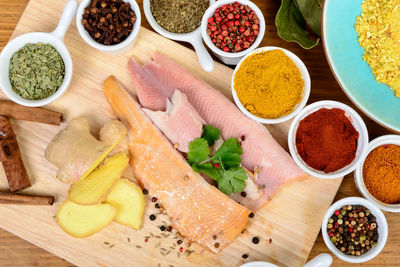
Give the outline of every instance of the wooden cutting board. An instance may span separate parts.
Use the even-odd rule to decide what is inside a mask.
[[[67,93],[48,107],[65,113],[65,123],[60,127],[21,121],[12,121],[33,186],[24,192],[29,193],[54,195],[58,201],[51,207],[43,207],[8,205],[0,205],[0,227],[29,241],[79,266],[236,266],[251,261],[268,261],[284,266],[301,266],[307,258],[320,228],[323,215],[335,196],[342,179],[330,180],[322,180],[311,177],[281,187],[271,202],[251,219],[244,233],[232,244],[217,255],[206,251],[196,244],[188,245],[186,241],[177,246],[177,240],[181,238],[174,230],[170,233],[160,231],[159,226],[168,224],[168,217],[156,210],[148,195],[146,212],[142,229],[138,231],[113,223],[102,231],[86,239],[76,239],[64,233],[56,224],[54,216],[59,205],[66,197],[68,186],[55,179],[56,168],[44,159],[44,150],[56,133],[65,126],[68,121],[78,116],[84,116],[89,119],[94,133],[107,121],[115,117],[103,94],[102,83],[105,78],[112,74],[122,81],[128,88],[132,87],[127,67],[128,58],[132,56],[140,62],[145,62],[149,60],[153,51],[159,51],[175,60],[221,91],[231,99],[230,84],[232,69],[217,63],[212,73],[205,73],[200,67],[193,51],[144,28],[141,29],[137,42],[132,50],[122,55],[116,56],[101,53],[87,45],[81,38],[73,22],[65,38],[65,42],[72,56],[74,67],[73,79]],[[56,26],[66,0],[31,0],[16,27],[13,37],[32,31],[52,31]],[[287,133],[290,122],[268,127],[272,134],[283,146],[287,148]],[[8,188],[3,170],[0,170],[0,191]],[[254,245],[250,240],[255,236],[259,237],[261,243]],[[150,214],[157,214],[157,220],[151,222],[148,218]],[[245,260],[241,256],[245,253],[250,256]],[[178,250],[183,247],[183,253]]]

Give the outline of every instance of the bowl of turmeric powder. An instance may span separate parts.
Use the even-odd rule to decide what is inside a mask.
[[[363,159],[361,165],[356,169],[354,178],[356,186],[359,192],[367,199],[383,210],[391,212],[400,212],[400,135],[386,135],[377,138],[370,142],[368,146],[367,153]]]
[[[311,85],[310,77],[307,69],[303,62],[293,53],[285,49],[277,47],[263,47],[255,50],[243,58],[236,67],[233,76],[231,85],[233,98],[238,107],[245,115],[254,120],[264,124],[277,124],[288,120],[292,118],[303,109],[307,102],[309,97]]]

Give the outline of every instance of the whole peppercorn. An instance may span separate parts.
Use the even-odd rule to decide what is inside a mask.
[[[233,53],[241,51],[250,47],[254,42],[259,33],[260,23],[258,18],[250,7],[237,2],[229,4],[223,5],[219,8],[216,9],[214,15],[208,19],[207,33],[210,37],[215,46],[219,48],[225,52],[229,52]],[[223,42],[218,42],[218,40],[223,40]],[[251,37],[251,39],[247,38]]]
[[[379,240],[379,235],[377,229],[376,218],[364,207],[360,205],[347,205],[349,206],[344,206],[340,209],[336,210],[328,220],[326,227],[328,236],[335,247],[343,253],[349,255],[359,256],[369,251],[371,247],[375,246]],[[373,222],[370,221],[374,218]]]

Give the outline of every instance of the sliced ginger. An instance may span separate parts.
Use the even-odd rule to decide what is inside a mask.
[[[99,231],[111,223],[117,214],[117,210],[112,206],[108,204],[82,205],[77,204],[69,200],[65,200],[60,206],[56,215],[56,219],[58,224],[64,231],[72,236],[80,238],[86,237],[91,235]]]
[[[106,199],[106,203],[107,203],[113,206],[117,209],[117,214],[114,220],[115,221],[121,224],[129,226],[137,230],[139,230],[142,223],[142,219],[144,211],[145,205],[145,199],[141,188],[135,184],[126,179],[119,179],[112,188]]]
[[[122,123],[117,120],[113,120],[106,123],[100,131],[101,141],[97,140],[90,132],[90,127],[88,121],[84,118],[77,118],[72,120],[66,128],[58,133],[48,146],[45,152],[46,159],[58,167],[57,178],[63,182],[70,183],[77,181],[84,178],[96,168],[113,149],[127,134],[127,129]]]
[[[72,201],[78,204],[86,205],[98,203],[105,198],[105,196],[112,186],[115,181],[120,178],[123,172],[128,165],[129,159],[125,153],[119,153],[105,160],[104,164],[99,167],[87,176],[75,183],[70,186],[68,198]]]

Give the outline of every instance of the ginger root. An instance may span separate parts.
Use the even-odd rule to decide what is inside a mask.
[[[139,230],[142,223],[142,219],[145,207],[145,199],[142,190],[139,186],[132,182],[127,179],[119,179],[112,188],[108,195],[105,202],[111,205],[117,209],[117,214],[114,221],[120,224],[129,226],[136,230]]]
[[[45,152],[46,159],[58,167],[57,179],[65,183],[72,183],[84,178],[95,169],[114,148],[127,134],[127,129],[122,123],[117,120],[113,120],[106,123],[100,131],[100,140],[97,140],[90,132],[90,127],[88,121],[84,118],[76,118],[70,122],[66,129],[59,132],[49,144]]]
[[[106,159],[103,165],[100,166],[84,178],[71,185],[69,192],[68,199],[78,204],[84,205],[88,205],[97,203],[101,201],[105,196],[115,181],[120,178],[123,172],[128,165],[129,159],[125,153],[118,153],[113,156]]]
[[[69,200],[65,200],[60,206],[57,212],[56,216],[56,220],[58,224],[65,232],[74,237],[81,238],[89,236],[99,231],[111,223],[117,214],[117,210],[112,206],[108,204],[102,204],[102,203],[91,205],[80,205],[73,202]]]

